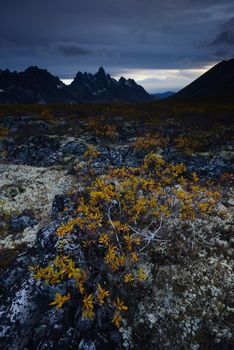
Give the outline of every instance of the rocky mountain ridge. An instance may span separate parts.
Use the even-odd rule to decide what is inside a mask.
[[[24,72],[11,72],[8,70],[0,71],[0,104],[72,104],[88,102],[143,102],[152,100],[152,97],[145,91],[143,87],[139,85],[132,79],[126,79],[122,77],[118,80],[111,78],[109,74],[106,74],[105,70],[101,67],[96,74],[84,73],[78,72],[75,78],[71,84],[67,86],[57,77],[51,74],[46,69],[41,69],[35,66],[27,68]]]

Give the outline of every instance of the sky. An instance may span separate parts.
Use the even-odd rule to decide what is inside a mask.
[[[84,0],[0,0],[0,69],[23,70],[32,65],[47,69],[65,82],[74,77],[78,71],[95,73],[101,65],[115,78],[124,77],[134,79],[152,93],[170,90],[176,91],[185,86],[219,61],[234,58],[234,0],[228,0]]]

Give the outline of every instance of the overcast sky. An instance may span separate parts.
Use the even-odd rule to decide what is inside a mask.
[[[177,90],[186,85],[218,61],[234,57],[234,0],[228,0],[54,0],[0,0],[0,69],[21,70],[31,65],[37,65],[48,70],[62,79],[71,79],[79,70],[95,73],[101,65],[114,77],[118,78],[122,75],[136,79],[150,92],[158,92],[168,90]]]

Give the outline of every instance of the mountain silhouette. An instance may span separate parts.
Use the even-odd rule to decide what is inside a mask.
[[[61,80],[50,73],[47,70],[36,67],[30,67],[22,72],[11,72],[8,70],[0,71],[0,104],[37,104],[58,103],[65,104],[89,102],[138,102],[151,101],[152,97],[145,91],[143,87],[139,85],[132,79],[126,79],[122,77],[118,81],[105,72],[104,68],[100,67],[97,73],[93,75],[89,73],[78,72],[72,83],[68,86],[64,84]]]
[[[69,90],[74,97],[79,101],[83,101],[90,102],[94,101],[101,102],[116,102],[120,101],[133,102],[141,102],[148,101],[152,100],[151,96],[145,91],[143,87],[137,84],[134,80],[130,79],[126,79],[122,77],[118,81],[105,72],[104,68],[100,67],[97,73],[93,75],[89,73],[84,73],[78,72],[75,78],[69,87]]]
[[[227,61],[223,61],[214,66],[201,76],[190,84],[171,97],[172,100],[178,100],[206,98],[218,98],[233,101],[234,99],[234,59],[232,59]]]
[[[11,72],[8,70],[0,71],[0,103],[19,104],[42,103],[71,103],[76,101],[73,99],[66,87],[59,79],[60,78],[54,76],[44,69],[40,69],[37,67],[29,67],[23,72]]]

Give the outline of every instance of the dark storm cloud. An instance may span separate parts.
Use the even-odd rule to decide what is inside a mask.
[[[69,43],[61,43],[55,46],[52,51],[59,53],[63,56],[66,57],[77,57],[85,55],[91,54],[91,50],[90,50],[79,45],[75,43],[71,43],[67,42]]]
[[[229,58],[234,56],[234,17],[232,17],[226,22],[222,24],[220,30],[217,34],[214,39],[210,44],[211,47],[215,48],[214,53],[217,57],[229,57]]]
[[[223,28],[221,31],[212,42],[211,45],[213,46],[228,45],[233,45],[234,43],[234,17],[233,17],[222,26]]]
[[[63,78],[72,77],[79,70],[95,72],[99,66],[103,66],[113,74],[119,74],[125,70],[144,69],[192,69],[215,63],[217,59],[217,52],[230,47],[233,38],[231,28],[228,24],[234,16],[234,5],[233,0],[182,0],[85,0],[43,0],[39,1],[25,0],[9,0],[0,2],[0,68],[21,69],[33,64],[48,68],[51,72]],[[227,43],[221,45],[220,40]]]
[[[234,30],[232,29],[230,30],[224,30],[220,33],[219,34],[216,38],[212,43],[212,45],[217,46],[215,45],[220,45],[225,44],[230,45],[234,44]]]

